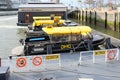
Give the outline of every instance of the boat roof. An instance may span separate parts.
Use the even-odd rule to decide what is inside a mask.
[[[92,29],[88,26],[74,26],[70,27],[72,26],[66,26],[68,27],[65,26],[61,27],[45,27],[41,29],[46,33],[51,35],[58,34],[83,34],[83,35],[92,31]]]
[[[50,16],[34,16],[33,19],[36,20],[51,20],[52,17]],[[61,19],[61,16],[54,16],[54,18],[58,18]]]
[[[48,24],[53,25],[55,23],[54,20],[37,20],[33,22],[33,26],[37,25],[35,26],[37,26],[45,24]],[[63,24],[65,20],[61,20],[57,23],[59,24]]]
[[[35,16],[32,18],[35,20],[50,20],[52,18],[50,17],[45,17],[47,16],[43,17]]]

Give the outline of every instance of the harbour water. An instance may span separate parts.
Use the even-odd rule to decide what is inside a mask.
[[[21,45],[19,42],[19,41],[22,37],[24,40],[25,36],[24,32],[27,27],[21,26],[17,26],[16,22],[17,24],[17,15],[12,15],[10,16],[0,16],[1,20],[0,18],[0,45],[1,43],[0,50],[0,57],[4,58],[8,58],[9,55],[11,55],[11,50],[17,46]],[[108,30],[105,29],[100,27],[96,27],[92,26],[93,29],[100,31],[106,34],[110,35],[119,39],[120,39],[120,33],[118,32],[116,32]]]
[[[120,39],[120,32],[114,31],[107,28],[106,30],[104,27],[91,25],[90,27],[95,30],[103,33],[109,35],[118,39]],[[86,25],[86,24],[79,21],[80,20],[77,20],[73,19],[75,20],[71,19],[74,21],[82,25]]]
[[[24,70],[25,69],[29,69],[30,65],[29,67],[28,65],[23,68],[21,68],[16,67],[16,63],[14,58],[13,61],[14,61],[12,64],[12,61],[6,61],[2,64],[7,64],[7,65],[11,64],[10,69],[14,69],[15,67],[20,70],[20,68],[22,72],[23,70],[24,72],[20,73],[21,72],[12,72],[11,71],[9,80],[43,80],[47,79],[58,80],[77,80],[80,78],[89,78],[95,80],[120,80],[120,75],[119,77],[120,71],[119,73],[120,66],[118,65],[120,65],[119,61],[114,60],[114,61],[106,63],[104,58],[106,57],[102,56],[96,56],[96,62],[94,65],[92,62],[92,56],[84,56],[85,58],[82,64],[80,66],[79,64],[79,60],[80,54],[78,53],[69,54],[67,53],[63,53],[65,54],[61,54],[60,59],[61,57],[61,67],[56,69],[56,66],[52,66],[52,68],[47,66],[50,66],[47,64],[45,64],[46,66],[47,68],[44,69],[46,70],[39,69],[35,65],[35,67],[32,66],[32,68],[37,69],[38,69],[38,70],[34,71],[35,70],[30,70],[30,72],[26,72]],[[21,45],[19,42],[19,39],[24,38],[25,38],[24,31],[27,27],[19,26],[16,25],[17,21],[17,15],[12,15],[14,16],[0,16],[1,20],[0,21],[0,45],[1,43],[0,50],[0,57],[5,58],[6,58],[11,54],[11,50],[15,47]],[[32,60],[31,58],[30,60]],[[30,63],[29,61],[28,63]],[[114,66],[114,70],[113,68]]]
[[[23,30],[24,32],[23,28],[25,27],[21,27],[16,25],[17,21],[17,15],[13,15],[11,16],[0,16],[0,46],[1,44],[0,49],[0,57],[5,58],[7,58],[10,54],[11,56],[11,50],[15,47],[19,45],[20,45],[19,40],[20,39],[26,37],[22,34],[24,33]]]
[[[111,29],[106,29],[102,27],[98,26],[92,26],[92,28],[96,30],[106,34],[114,37],[118,39],[120,39],[120,32],[109,30]]]

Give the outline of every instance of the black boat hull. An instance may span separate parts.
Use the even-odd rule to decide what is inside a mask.
[[[34,42],[33,43],[31,42],[26,43],[26,45],[24,47],[24,54],[27,55],[34,55],[49,54],[60,53],[64,52],[77,51],[86,51],[90,50],[89,47],[93,47],[93,49],[94,49],[100,45],[104,44],[105,40],[105,37],[98,35],[93,35],[93,40],[91,40],[91,44],[90,46],[89,43],[90,40],[83,40],[79,41],[67,42],[51,43],[50,44],[48,40],[46,43]]]

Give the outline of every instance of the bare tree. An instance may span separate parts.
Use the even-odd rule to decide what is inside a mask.
[[[89,5],[90,8],[91,4],[93,8],[94,7],[95,1],[96,0],[85,0],[85,3]]]
[[[97,8],[102,8],[103,6],[103,4],[104,0],[96,0],[96,2],[97,6],[96,4]]]

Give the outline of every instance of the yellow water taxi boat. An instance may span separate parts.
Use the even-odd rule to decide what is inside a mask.
[[[39,36],[27,37],[25,41],[24,49],[24,53],[25,55],[29,55],[50,54],[60,52],[73,51],[79,51],[88,50],[92,50],[100,45],[104,43],[105,39],[103,36],[97,35],[93,35],[91,34],[92,30],[89,26],[71,26],[67,27],[65,26],[59,27],[47,26],[42,28],[42,31],[38,31],[40,35]]]

